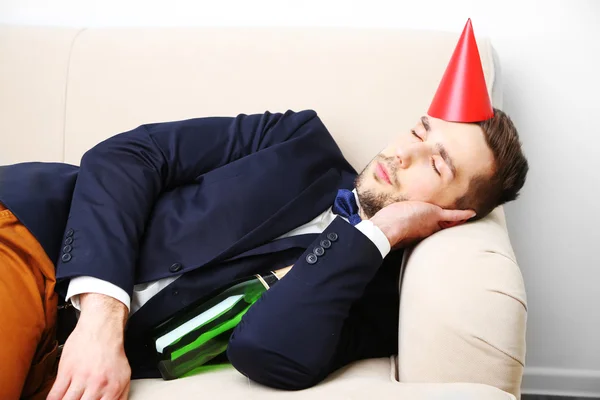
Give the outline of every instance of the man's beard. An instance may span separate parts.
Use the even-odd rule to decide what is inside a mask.
[[[386,157],[382,155],[377,155],[357,177],[355,181],[355,186],[362,211],[367,218],[371,218],[380,210],[386,206],[396,202],[405,201],[409,199],[398,193],[397,194],[385,193],[379,193],[375,191],[362,188],[363,183],[366,178],[365,173],[373,173],[366,170],[375,162],[379,162],[385,165],[390,175],[390,179],[396,188],[399,188],[399,184],[396,177],[397,168],[394,157]]]

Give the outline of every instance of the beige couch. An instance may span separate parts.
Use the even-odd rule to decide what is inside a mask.
[[[100,140],[143,123],[203,116],[313,108],[318,112],[353,165],[359,170],[398,132],[408,128],[427,108],[459,35],[431,32],[328,29],[73,29],[8,27],[0,27],[0,159],[3,164],[29,160],[79,162],[81,155]],[[523,282],[506,230],[501,207],[483,221],[443,231],[422,242],[403,261],[398,357],[360,361],[342,370],[315,388],[298,392],[280,392],[251,383],[229,366],[216,372],[175,381],[147,380],[132,383],[131,399],[202,398],[227,399],[301,398],[498,399],[518,398],[525,354],[526,302]],[[495,106],[501,106],[498,66],[489,41],[480,40],[480,53]]]

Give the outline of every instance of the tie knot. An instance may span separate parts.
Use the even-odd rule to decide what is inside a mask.
[[[359,223],[362,220],[358,214],[358,207],[354,193],[352,191],[345,189],[339,189],[335,200],[333,205],[332,210],[335,214],[339,215],[348,219],[348,220],[353,226]]]

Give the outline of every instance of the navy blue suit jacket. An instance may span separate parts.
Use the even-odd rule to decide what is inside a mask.
[[[128,324],[129,354],[135,376],[152,376],[136,340],[152,326],[178,310],[237,277],[294,264],[294,269],[253,307],[233,335],[229,355],[236,368],[256,380],[275,387],[296,388],[312,385],[340,366],[355,359],[388,355],[396,351],[399,255],[388,257],[385,265],[375,245],[347,222],[338,217],[322,235],[303,235],[277,240],[273,239],[305,223],[330,207],[339,188],[352,188],[356,174],[314,111],[288,112],[281,114],[240,115],[234,118],[203,118],[166,123],[148,124],[110,138],[85,153],[79,168],[65,164],[29,163],[0,167],[0,200],[31,230],[57,267],[58,291],[64,294],[69,279],[83,274],[114,283],[131,295],[134,285],[176,275],[183,275],[133,315]],[[332,231],[339,238],[313,266],[305,257]],[[295,376],[283,376],[267,367],[293,358]],[[278,354],[277,361],[268,357],[257,371],[258,359],[266,354]],[[273,343],[278,349],[253,353],[265,343]]]

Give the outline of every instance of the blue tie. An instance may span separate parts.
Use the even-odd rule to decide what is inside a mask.
[[[332,209],[333,213],[337,214],[348,219],[349,223],[354,226],[360,222],[361,222],[361,218],[358,214],[358,206],[353,192],[349,190],[345,189],[339,189],[335,200]]]

